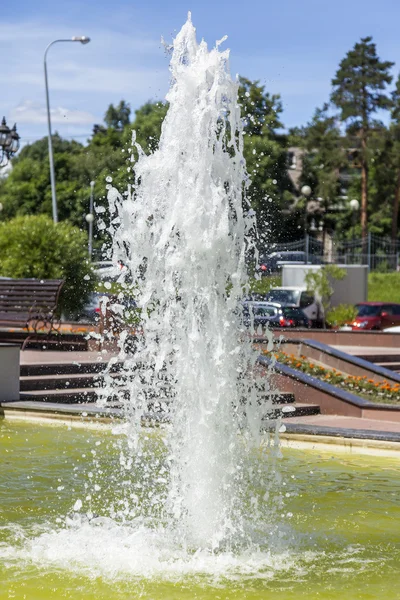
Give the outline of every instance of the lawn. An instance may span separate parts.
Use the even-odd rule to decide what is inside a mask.
[[[400,303],[400,272],[380,273],[374,272],[369,274],[368,279],[368,301],[379,301]]]

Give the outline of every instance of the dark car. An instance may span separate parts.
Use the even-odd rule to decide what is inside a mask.
[[[309,320],[301,309],[296,307],[284,306],[277,304],[253,301],[246,301],[243,305],[243,321],[246,327],[250,327],[253,322],[255,329],[260,325],[263,327],[300,327],[309,328],[311,324]]]
[[[389,327],[400,325],[400,304],[383,302],[364,302],[356,305],[357,315],[351,324],[353,331],[382,330]]]

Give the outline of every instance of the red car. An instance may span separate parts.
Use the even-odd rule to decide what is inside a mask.
[[[357,316],[351,324],[352,330],[356,331],[375,330],[380,330],[397,325],[400,325],[400,304],[381,302],[364,302],[356,305],[357,312]]]

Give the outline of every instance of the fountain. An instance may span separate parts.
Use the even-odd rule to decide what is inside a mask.
[[[172,85],[167,97],[169,106],[158,149],[147,157],[133,138],[132,159],[134,177],[127,193],[122,194],[108,182],[113,260],[125,264],[119,283],[135,294],[140,314],[140,331],[133,354],[125,331],[119,337],[120,357],[125,363],[116,380],[111,361],[98,404],[105,405],[111,396],[123,403],[127,419],[110,430],[43,427],[36,424],[3,423],[0,430],[3,461],[0,539],[0,598],[248,598],[343,598],[361,598],[367,588],[370,598],[389,598],[399,558],[399,536],[391,521],[398,513],[396,461],[385,460],[385,476],[379,458],[348,457],[334,458],[331,454],[287,451],[282,459],[278,439],[263,431],[262,420],[270,407],[258,402],[252,375],[257,357],[248,338],[243,335],[238,301],[246,291],[246,259],[254,250],[251,232],[255,225],[245,199],[247,177],[242,151],[243,137],[236,83],[229,77],[228,51],[220,51],[222,40],[210,52],[204,42],[198,44],[190,17],[174,41],[171,62]],[[149,416],[159,419],[159,427],[143,427]],[[115,312],[124,310],[117,300],[111,309]]]
[[[140,446],[141,421],[148,410],[149,391],[159,390],[156,402],[166,411],[172,428],[166,440],[171,458],[169,468],[170,486],[165,498],[160,499],[173,523],[172,528],[189,547],[218,549],[221,545],[234,543],[245,534],[237,508],[243,477],[243,461],[247,450],[259,444],[261,411],[248,378],[257,357],[240,324],[239,302],[246,284],[246,254],[251,251],[252,242],[246,235],[246,228],[253,227],[253,217],[245,218],[244,182],[246,178],[240,110],[237,104],[238,85],[231,79],[228,69],[228,52],[219,50],[220,42],[209,52],[204,41],[198,44],[190,17],[174,41],[171,63],[172,85],[167,97],[169,108],[163,126],[158,150],[147,157],[133,138],[134,183],[125,197],[109,184],[109,197],[114,262],[121,261],[126,267],[119,280],[129,279],[141,314],[140,328],[143,332],[132,357],[124,353],[126,331],[121,336],[120,343],[129,395],[125,405],[130,417],[129,439],[136,452]],[[250,433],[245,450],[238,434],[240,429]],[[111,378],[104,394],[105,401],[111,394],[113,382]],[[247,397],[245,413],[240,401],[245,392]]]

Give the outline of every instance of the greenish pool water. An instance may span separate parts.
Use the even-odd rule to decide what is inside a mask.
[[[167,537],[161,525],[157,529],[146,515],[135,518],[135,509],[140,501],[140,477],[146,478],[147,473],[131,476],[129,463],[122,457],[125,440],[105,430],[69,429],[65,426],[53,426],[1,421],[0,427],[0,599],[46,600],[51,598],[98,599],[265,599],[293,600],[298,598],[317,599],[400,599],[400,495],[399,460],[379,457],[334,455],[320,452],[284,450],[280,460],[271,459],[269,497],[264,510],[270,510],[270,530],[252,525],[253,547],[215,554],[205,551],[191,552]],[[149,432],[150,442],[155,455],[162,453],[162,442],[158,432]],[[253,464],[270,459],[258,456]]]

